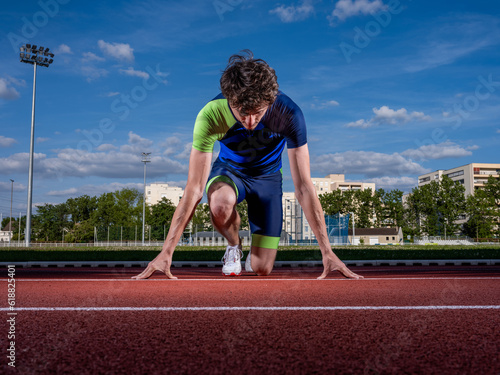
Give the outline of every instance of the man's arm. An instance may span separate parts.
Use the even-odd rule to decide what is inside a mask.
[[[184,230],[194,214],[197,205],[203,197],[204,189],[209,175],[212,157],[212,153],[198,151],[194,147],[191,151],[189,166],[188,179],[184,194],[173,216],[170,228],[166,239],[163,245],[162,250],[155,259],[151,261],[143,272],[132,278],[139,279],[144,279],[148,278],[156,271],[160,271],[166,274],[168,278],[175,279],[170,270],[174,250]]]
[[[288,149],[288,153],[292,177],[294,183],[296,196],[304,212],[310,226],[317,239],[323,258],[324,270],[322,274],[318,279],[322,279],[326,277],[330,271],[336,270],[342,273],[345,277],[357,279],[363,278],[349,270],[346,266],[332,251],[329,241],[323,211],[314,186],[311,179],[308,146],[306,144],[297,148]]]

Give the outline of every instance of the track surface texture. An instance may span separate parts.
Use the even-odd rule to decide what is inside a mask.
[[[364,280],[348,280],[333,272],[326,280],[315,280],[321,273],[321,268],[277,269],[267,278],[244,274],[239,277],[223,277],[218,268],[189,268],[173,271],[179,280],[169,280],[157,272],[150,280],[131,280],[141,269],[52,268],[15,270],[16,316],[15,334],[16,368],[8,367],[5,350],[0,364],[0,373],[41,374],[398,374],[500,374],[500,266],[435,267],[354,267],[354,271],[364,276]],[[2,295],[0,332],[4,350],[7,335],[7,269],[0,270]]]

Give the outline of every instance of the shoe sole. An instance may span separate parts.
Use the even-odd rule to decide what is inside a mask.
[[[231,272],[233,273],[227,274],[223,273],[223,275],[227,277],[236,276],[240,276],[241,274],[241,272],[237,274],[238,273]]]

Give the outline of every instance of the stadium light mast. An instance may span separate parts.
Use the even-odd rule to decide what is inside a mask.
[[[11,244],[13,235],[12,224],[12,215],[13,197],[13,186],[14,180],[12,179],[10,179],[11,183],[11,197],[10,212],[9,231],[12,232],[9,236],[9,244]]]
[[[355,244],[355,225],[354,212],[351,212],[352,217],[352,221],[353,237],[352,235],[353,240],[353,244]]]
[[[30,150],[29,169],[28,192],[27,217],[25,241],[26,246],[29,247],[31,240],[31,227],[32,205],[33,173],[34,145],[35,108],[36,78],[37,70],[37,66],[49,67],[53,62],[54,54],[49,52],[49,48],[45,48],[41,46],[37,47],[36,45],[27,44],[20,47],[20,61],[24,63],[32,64],[34,68],[32,106],[31,127]]]
[[[143,204],[143,208],[142,229],[142,244],[144,247],[145,243],[145,212],[146,192],[146,171],[147,167],[146,166],[149,161],[150,163],[149,156],[152,153],[144,153],[143,151],[142,156],[142,161],[144,164],[144,185]]]

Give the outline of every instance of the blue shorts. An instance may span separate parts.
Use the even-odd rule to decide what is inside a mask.
[[[217,160],[214,164],[206,187],[207,192],[212,183],[220,181],[225,182],[232,186],[235,190],[238,204],[246,199],[248,206],[248,216],[252,238],[252,246],[274,249],[277,249],[281,235],[283,211],[282,202],[282,171],[269,174],[257,176],[249,176],[243,175],[225,164]]]

